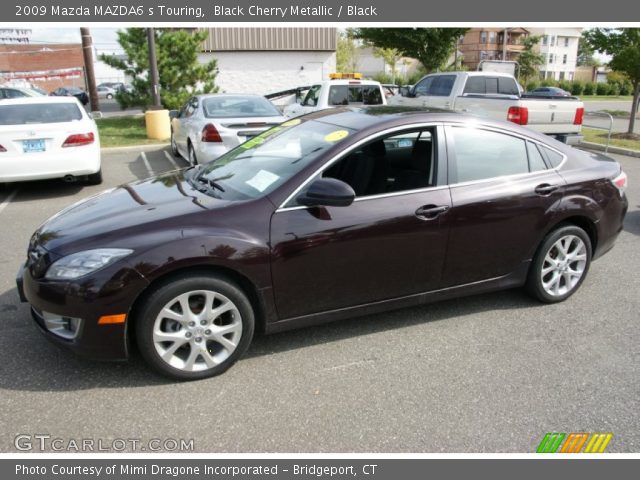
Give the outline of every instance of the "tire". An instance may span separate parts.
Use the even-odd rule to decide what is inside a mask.
[[[171,147],[171,152],[174,157],[178,158],[181,156],[178,150],[177,144],[175,140],[173,131],[171,131],[170,143]]]
[[[101,184],[103,180],[101,168],[99,171],[93,174],[87,175],[87,178],[86,183],[89,185],[97,185]]]
[[[253,307],[244,292],[237,286],[223,277],[198,274],[181,276],[162,284],[148,296],[141,306],[135,322],[136,338],[141,355],[154,370],[163,375],[176,380],[196,380],[221,374],[233,365],[247,349],[253,337],[255,321]],[[185,307],[190,311],[185,315]]]
[[[111,94],[107,94],[106,97],[106,99],[113,99],[113,95]]]
[[[199,164],[198,163],[197,157],[195,151],[191,142],[189,140],[188,145],[188,160],[191,166],[195,166]]]
[[[526,287],[529,294],[543,303],[554,303],[564,301],[576,292],[586,277],[590,266],[592,255],[592,245],[589,237],[583,229],[573,225],[565,225],[557,228],[548,234],[539,247],[529,272]]]

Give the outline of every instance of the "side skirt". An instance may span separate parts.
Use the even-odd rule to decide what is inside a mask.
[[[265,333],[269,334],[351,318],[359,316],[368,315],[409,307],[417,306],[434,302],[523,286],[525,282],[531,261],[526,261],[521,264],[516,271],[503,276],[463,285],[397,298],[366,304],[280,320],[272,323],[268,323],[265,327]]]

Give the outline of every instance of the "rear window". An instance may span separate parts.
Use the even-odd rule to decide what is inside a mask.
[[[505,77],[496,77],[470,76],[467,80],[463,94],[491,94],[514,95],[518,95],[519,93],[516,81],[513,79]]]
[[[329,105],[336,106],[354,104],[377,105],[382,105],[382,97],[381,88],[377,85],[332,85],[329,90],[329,97],[328,101]]]
[[[43,103],[41,104],[28,104],[0,105],[0,125],[17,125],[47,123],[62,123],[81,120],[83,118],[79,107],[74,103]]]
[[[210,118],[227,118],[250,117],[264,117],[279,116],[280,114],[276,108],[267,100],[260,97],[222,96],[218,97],[207,98],[202,101],[205,117]]]

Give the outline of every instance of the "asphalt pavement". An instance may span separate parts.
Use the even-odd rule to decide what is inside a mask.
[[[518,290],[476,296],[344,321],[255,339],[247,355],[224,375],[200,382],[172,383],[151,372],[136,354],[129,363],[100,363],[78,358],[43,339],[30,319],[28,307],[18,301],[13,277],[25,256],[28,239],[41,222],[65,206],[105,188],[187,164],[160,150],[111,152],[103,154],[104,185],[88,187],[54,181],[16,184],[0,190],[0,360],[0,451],[15,451],[15,435],[43,434],[62,439],[192,439],[198,452],[533,452],[546,432],[612,432],[608,452],[640,452],[640,297],[640,161],[617,155],[629,177],[630,211],[615,249],[594,263],[581,289],[563,304],[540,305]]]

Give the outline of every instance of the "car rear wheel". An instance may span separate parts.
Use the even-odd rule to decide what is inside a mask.
[[[111,94],[107,94],[106,97],[108,99],[113,99],[113,95]]]
[[[553,303],[563,301],[577,291],[587,274],[590,265],[592,253],[591,241],[585,231],[574,225],[565,225],[551,232],[542,243],[535,257],[529,273],[527,284],[527,290],[532,296],[545,303]]]
[[[252,339],[254,328],[254,311],[247,297],[239,287],[222,277],[206,276],[199,274],[180,277],[160,286],[145,301],[136,320],[136,335],[140,352],[150,366],[160,373],[173,379],[186,380],[206,378],[223,373],[246,351]]]
[[[198,162],[197,157],[195,151],[191,142],[189,142],[188,145],[188,149],[189,163],[193,166],[199,165],[198,164]]]

